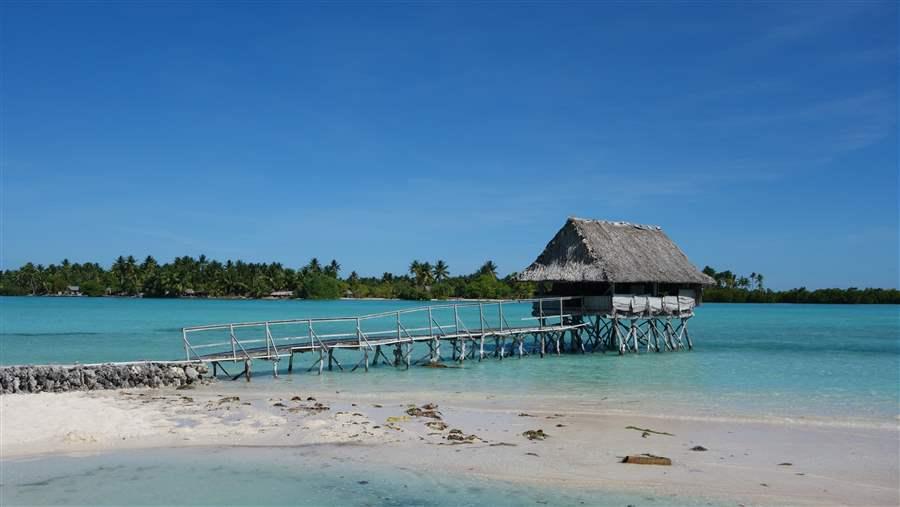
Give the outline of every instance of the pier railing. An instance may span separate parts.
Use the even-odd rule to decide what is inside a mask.
[[[299,350],[308,351],[357,348],[371,350],[377,345],[421,341],[508,335],[530,331],[539,332],[553,328],[564,328],[570,316],[565,312],[581,301],[581,296],[567,297],[474,301],[440,304],[358,316],[324,317],[248,322],[183,327],[183,345],[186,359],[240,360],[254,358],[277,360]]]

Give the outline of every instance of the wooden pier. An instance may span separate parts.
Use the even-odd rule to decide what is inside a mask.
[[[633,304],[610,312],[594,313],[582,296],[515,300],[468,302],[435,305],[360,316],[280,320],[183,327],[183,343],[186,359],[212,363],[214,375],[220,370],[236,379],[244,376],[250,380],[253,359],[271,361],[275,376],[281,360],[288,360],[287,372],[293,372],[296,355],[311,354],[314,360],[307,370],[356,370],[380,363],[399,368],[408,368],[415,364],[436,365],[447,360],[459,362],[514,356],[521,358],[530,355],[616,351],[621,355],[627,352],[675,350],[692,347],[686,321],[693,315],[693,304],[671,308],[662,303]],[[358,359],[352,366],[341,363],[336,351],[353,351]],[[243,371],[232,376],[221,363],[243,363]],[[426,353],[418,358],[414,355],[417,346]]]

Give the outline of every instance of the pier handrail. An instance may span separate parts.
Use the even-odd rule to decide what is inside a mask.
[[[266,324],[275,325],[304,323],[310,321],[318,323],[354,321],[358,318],[365,320],[390,316],[426,311],[430,308],[434,310],[440,309],[477,307],[481,304],[496,304],[501,303],[505,304],[536,303],[546,301],[552,301],[556,302],[582,299],[582,296],[566,296],[562,297],[518,299],[500,300],[467,300],[463,303],[455,304],[425,305],[412,308],[356,316],[336,317],[311,317],[307,318],[236,322],[236,323],[201,325],[183,327],[184,331],[198,331],[216,329],[231,326],[235,328],[262,326]]]

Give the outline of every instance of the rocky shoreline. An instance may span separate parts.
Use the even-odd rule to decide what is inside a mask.
[[[212,377],[206,364],[194,362],[145,362],[142,363],[59,366],[16,366],[0,367],[0,394],[80,391],[148,387],[180,387],[210,382]]]

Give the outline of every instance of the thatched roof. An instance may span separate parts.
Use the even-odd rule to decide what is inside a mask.
[[[566,223],[549,243],[538,259],[519,275],[520,280],[531,281],[602,282],[627,283],[651,282],[712,285],[714,280],[696,269],[684,254],[658,226],[641,225],[622,222],[569,218]]]

